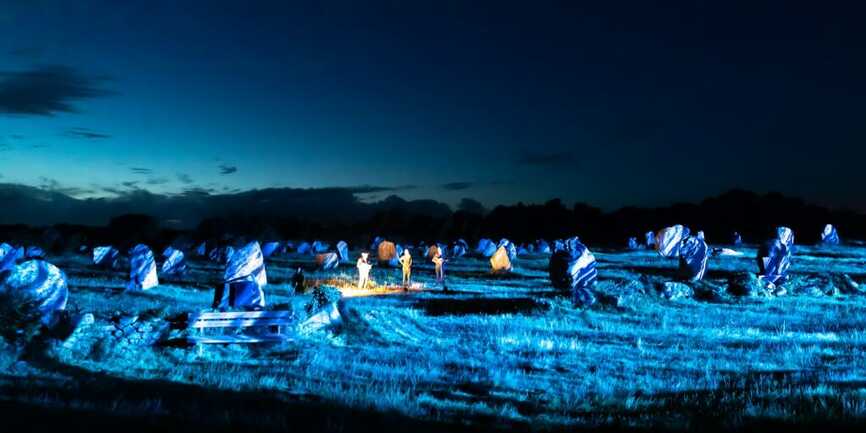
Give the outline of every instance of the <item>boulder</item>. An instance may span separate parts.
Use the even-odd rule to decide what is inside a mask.
[[[684,239],[689,235],[689,229],[681,225],[675,225],[673,226],[664,228],[657,233],[656,238],[656,248],[659,254],[663,257],[671,258],[679,256],[679,248],[682,241]]]
[[[342,317],[338,308],[338,304],[334,302],[323,308],[299,324],[298,331],[299,335],[307,335],[342,325]]]
[[[66,276],[62,271],[53,265],[43,260],[29,260],[11,268],[5,276],[0,276],[0,299],[7,304],[2,307],[4,311],[13,311],[18,314],[31,318],[38,318],[42,323],[47,324],[51,322],[55,313],[65,309],[68,297],[68,290]],[[4,320],[14,320],[10,317],[4,317]]]
[[[669,300],[677,300],[690,298],[694,297],[694,290],[688,285],[678,282],[665,282],[662,287],[662,296]]]

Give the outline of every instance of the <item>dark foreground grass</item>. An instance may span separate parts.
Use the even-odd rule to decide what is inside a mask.
[[[0,360],[0,411],[9,428],[42,427],[59,422],[98,430],[317,431],[577,431],[597,429],[612,431],[766,431],[861,430],[866,416],[866,297],[832,291],[830,274],[847,275],[856,283],[865,283],[863,250],[850,248],[829,252],[800,249],[788,297],[776,298],[739,298],[726,295],[712,301],[663,299],[657,286],[673,277],[675,264],[645,252],[598,254],[601,276],[596,288],[603,302],[588,310],[575,309],[547,286],[544,258],[522,259],[512,275],[490,277],[482,260],[468,259],[451,262],[448,293],[429,278],[432,271],[425,263],[415,271],[422,291],[381,290],[382,296],[358,296],[344,300],[342,328],[300,337],[285,346],[209,347],[201,350],[122,343],[111,336],[65,344],[50,343],[22,354],[7,345]],[[213,264],[193,263],[191,274],[144,293],[123,292],[123,274],[91,270],[81,258],[69,257],[54,261],[71,275],[71,309],[95,313],[97,327],[120,315],[169,317],[210,304]],[[269,263],[268,302],[302,310],[305,297],[293,297],[289,281],[292,267],[310,259],[294,257]],[[753,270],[753,258],[732,258],[711,261],[708,285],[724,288],[732,277]],[[310,279],[349,285],[351,272],[310,273]],[[373,277],[382,285],[397,284],[399,274],[378,268]]]

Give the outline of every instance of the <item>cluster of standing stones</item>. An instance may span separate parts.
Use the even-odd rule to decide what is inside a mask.
[[[591,289],[598,276],[596,260],[592,253],[577,237],[555,240],[551,243],[541,239],[518,246],[504,238],[497,242],[487,239],[480,239],[473,250],[463,238],[449,244],[435,243],[431,245],[404,246],[376,236],[368,247],[381,266],[398,267],[404,250],[421,251],[428,259],[459,258],[471,254],[488,259],[493,273],[511,272],[516,257],[525,254],[549,254],[549,277],[553,287],[570,292],[576,305],[591,305],[596,301]],[[328,271],[351,261],[348,244],[341,240],[334,245],[321,241],[295,243],[270,241],[263,244],[253,241],[237,249],[227,246],[208,249],[204,241],[191,250],[194,255],[225,264],[223,284],[215,290],[213,308],[259,309],[266,306],[264,288],[267,282],[264,258],[291,252],[313,255],[319,268]],[[50,322],[53,312],[64,310],[68,296],[66,277],[62,271],[46,261],[44,252],[38,247],[17,248],[3,242],[0,246],[0,295],[21,292],[36,300],[38,311]],[[685,281],[698,281],[704,278],[709,257],[718,251],[709,249],[702,231],[694,233],[682,225],[674,225],[655,232],[647,232],[642,245],[634,236],[627,241],[630,249],[653,248],[660,256],[679,260],[678,277]],[[165,275],[183,274],[187,268],[185,255],[180,248],[168,247],[162,252],[162,265],[158,268],[154,252],[145,244],[138,244],[128,251],[129,275],[128,290],[147,290],[159,284],[158,269]],[[758,280],[765,289],[775,290],[786,281],[794,246],[794,232],[786,227],[778,227],[775,236],[759,248],[757,256]],[[97,246],[91,250],[93,266],[116,270],[120,265],[121,253],[113,246]],[[830,246],[837,245],[841,242],[835,228],[828,223],[820,234],[820,244]],[[732,238],[733,245],[742,244],[742,238],[735,232]],[[725,254],[734,250],[721,249],[719,254]]]

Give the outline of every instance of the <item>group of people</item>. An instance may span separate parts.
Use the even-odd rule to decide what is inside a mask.
[[[369,261],[369,252],[363,251],[357,261],[356,266],[358,270],[358,289],[366,289],[369,281],[369,273],[373,266]],[[398,261],[401,266],[402,272],[402,285],[405,291],[411,286],[412,258],[409,249],[404,249]],[[442,256],[441,252],[437,250],[434,254],[431,260],[434,265],[435,275],[436,281],[442,284],[444,290],[448,290],[445,284],[444,264],[448,261]]]

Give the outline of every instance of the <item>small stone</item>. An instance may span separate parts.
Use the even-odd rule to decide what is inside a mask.
[[[694,297],[694,292],[692,288],[684,283],[674,282],[665,282],[663,285],[662,295],[667,299],[672,300],[676,300],[690,298]]]

